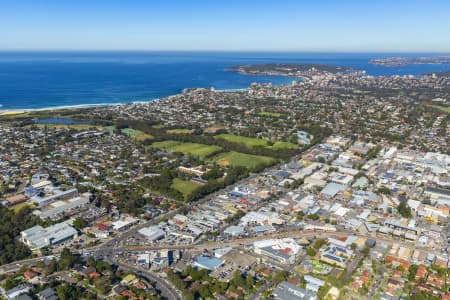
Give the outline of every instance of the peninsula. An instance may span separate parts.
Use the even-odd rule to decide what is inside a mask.
[[[303,77],[308,77],[316,75],[332,74],[343,73],[359,73],[363,74],[363,71],[359,71],[353,68],[345,66],[335,66],[323,64],[310,64],[288,63],[273,63],[269,64],[252,64],[232,66],[226,70],[232,71],[236,71],[244,75],[263,75],[280,76]]]
[[[450,55],[445,56],[438,56],[416,57],[395,57],[381,58],[373,59],[369,60],[370,65],[371,64],[383,66],[402,66],[414,64],[450,64]]]

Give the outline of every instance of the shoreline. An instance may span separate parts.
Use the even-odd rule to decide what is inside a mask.
[[[155,101],[162,99],[163,98],[156,98],[149,100],[128,102],[106,103],[83,104],[70,105],[45,107],[41,108],[28,108],[20,109],[22,108],[14,109],[16,108],[6,109],[0,109],[0,116],[5,115],[9,115],[20,114],[29,112],[44,111],[63,110],[68,109],[68,110],[72,109],[83,108],[91,108],[106,106],[117,106],[122,105],[137,104],[142,103],[142,104]]]
[[[93,108],[107,106],[134,105],[132,104],[146,104],[151,102],[158,101],[165,99],[169,97],[175,96],[184,93],[182,92],[174,94],[172,94],[164,97],[145,100],[139,100],[128,102],[106,103],[81,104],[45,107],[41,108],[10,108],[3,109],[0,105],[0,116],[12,115],[21,114],[29,112],[44,111],[55,111],[59,110],[83,108]],[[250,88],[248,87],[244,88],[239,88],[219,89],[215,89],[216,92],[245,92]],[[199,87],[197,88],[186,88],[183,90],[196,89],[211,89],[209,88],[203,88]]]
[[[243,92],[248,91],[251,85],[243,88],[235,88],[217,89],[213,86],[207,87],[192,87],[184,88],[178,93],[167,95],[162,97],[144,100],[139,100],[128,102],[106,103],[80,104],[70,105],[54,106],[38,108],[8,108],[4,109],[0,103],[0,116],[21,114],[29,112],[42,111],[54,111],[58,110],[84,108],[108,106],[133,105],[131,104],[145,104],[151,102],[157,101],[181,94],[186,90],[197,89],[213,89],[217,92]],[[296,80],[306,77],[304,76],[299,76],[279,75],[282,77],[290,78]],[[243,74],[238,71],[227,70],[227,71],[240,73],[241,75],[248,76],[257,75],[255,74]],[[282,84],[276,84],[281,86],[290,84],[290,81]],[[267,74],[268,77],[275,76],[272,74]],[[269,83],[273,84],[272,82]]]

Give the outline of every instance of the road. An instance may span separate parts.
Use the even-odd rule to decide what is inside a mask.
[[[380,237],[375,237],[364,235],[359,235],[352,232],[339,231],[299,230],[293,230],[284,232],[267,234],[248,238],[240,238],[218,242],[207,242],[200,244],[178,245],[170,245],[166,244],[145,246],[120,247],[116,249],[119,251],[128,251],[132,250],[137,251],[145,251],[167,249],[193,250],[198,249],[211,249],[232,246],[239,246],[245,244],[250,244],[257,241],[275,238],[301,238],[305,237],[309,238],[314,237],[319,238],[338,237],[336,238],[342,237],[355,236],[363,238],[373,238],[379,243],[385,243],[389,245],[398,244],[398,245],[410,248],[414,246],[407,242]],[[439,252],[434,251],[434,252],[425,247],[417,247],[416,245],[415,249],[423,250],[432,253],[439,254]]]
[[[376,291],[381,283],[383,279],[384,273],[385,275],[386,270],[382,267],[379,271],[376,278],[375,282],[372,287],[368,295],[367,299],[370,300],[372,299],[375,294]]]
[[[123,251],[130,251],[129,248],[120,247],[121,242],[138,233],[139,230],[145,227],[158,224],[164,219],[168,219],[183,211],[186,207],[182,207],[159,216],[147,222],[145,222],[121,233],[116,237],[96,247],[90,249],[93,256],[97,259],[103,259],[124,269],[139,271],[148,278],[157,283],[157,287],[167,299],[182,299],[180,292],[170,283],[164,279],[157,276],[145,269],[130,265],[125,264],[116,259],[116,253]],[[253,174],[248,177],[237,182],[221,190],[211,194],[199,200],[194,203],[196,206],[211,200],[219,195],[219,194],[227,192],[231,190],[236,186],[243,183],[245,181],[250,180],[259,175]],[[190,246],[177,246],[175,247],[168,247],[172,249],[189,249]],[[163,249],[168,249],[167,245],[160,247],[156,247],[152,250]],[[201,245],[198,249],[203,249]]]
[[[181,300],[183,299],[181,294],[172,284],[168,282],[164,279],[157,276],[145,269],[120,262],[116,261],[115,263],[121,270],[128,271],[139,272],[140,276],[144,277],[150,282],[154,282],[156,288],[160,291],[162,296],[170,300]]]
[[[256,300],[260,298],[264,292],[273,287],[275,283],[273,280],[270,280],[270,281],[266,283],[254,294],[247,299],[250,300]],[[297,259],[296,262],[291,265],[286,269],[285,270],[289,272],[290,272],[301,262],[306,259],[304,258],[308,255],[304,254]]]
[[[158,224],[164,219],[168,219],[181,212],[186,208],[186,206],[163,214],[149,221],[140,224],[119,234],[111,240],[107,241],[95,247],[88,250],[97,259],[104,259],[119,266],[123,269],[142,272],[143,276],[152,281],[156,282],[158,288],[167,299],[182,299],[179,291],[164,279],[157,276],[149,271],[142,268],[126,264],[118,260],[116,255],[120,252],[147,251],[163,249],[180,249],[194,251],[201,251],[204,249],[211,249],[230,246],[233,247],[239,247],[245,244],[250,244],[256,241],[273,238],[286,238],[284,237],[296,238],[313,237],[311,238],[343,237],[356,234],[342,231],[337,232],[327,231],[293,230],[279,233],[275,233],[254,237],[237,239],[219,242],[209,242],[187,245],[157,245],[134,247],[130,247],[122,246],[122,242],[131,236],[136,235],[139,230],[145,227]],[[240,181],[221,190],[211,194],[193,203],[188,203],[188,209],[192,206],[197,206],[211,200],[219,195],[230,191],[239,185],[260,175],[261,174],[252,174],[248,177]],[[19,270],[23,266],[32,266],[46,257],[39,257],[18,261],[6,265],[0,266],[0,274]],[[382,242],[391,245],[395,243],[404,246],[411,247],[410,243],[388,239],[381,237],[376,237],[377,242]],[[272,287],[273,283],[266,283],[251,299],[258,299],[264,290]],[[267,172],[274,170],[277,166],[268,169],[264,171]],[[367,236],[359,236],[367,239]],[[430,250],[423,247],[426,251]]]
[[[24,266],[33,266],[37,264],[40,261],[44,260],[47,257],[40,256],[42,257],[39,257],[28,259],[12,262],[14,263],[7,264],[0,266],[0,274],[3,274],[11,272],[15,272],[17,271]]]
[[[360,252],[356,252],[356,255],[350,262],[347,266],[346,270],[346,274],[344,275],[344,279],[348,279],[353,273],[354,271],[358,266],[360,262],[364,257],[364,255]]]

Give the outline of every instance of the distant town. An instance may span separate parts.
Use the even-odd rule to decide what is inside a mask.
[[[7,299],[302,299],[450,299],[449,245],[450,181],[450,78],[447,73],[416,76],[367,76],[363,70],[322,65],[268,64],[237,66],[229,69],[248,75],[275,75],[295,78],[290,85],[254,84],[245,90],[229,91],[195,88],[152,102],[70,109],[26,112],[0,115],[0,297]],[[373,60],[375,64],[399,64],[398,60]]]
[[[368,62],[376,65],[387,66],[402,66],[414,64],[450,64],[450,56],[425,56],[423,57],[393,57],[373,59]]]

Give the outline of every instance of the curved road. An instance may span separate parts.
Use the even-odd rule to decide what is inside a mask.
[[[173,285],[169,283],[165,280],[143,269],[127,264],[120,262],[115,262],[115,264],[119,266],[122,270],[129,271],[140,272],[140,276],[145,278],[151,282],[155,282],[156,287],[166,299],[172,300],[181,300],[183,299],[181,294]]]

